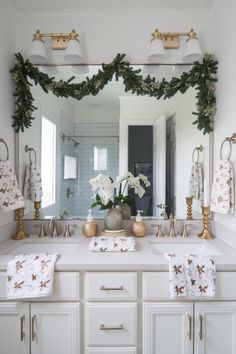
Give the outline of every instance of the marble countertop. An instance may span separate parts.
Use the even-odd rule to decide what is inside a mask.
[[[219,254],[212,256],[216,263],[216,267],[218,271],[236,271],[236,249],[232,248],[217,238],[210,241],[201,240],[196,236],[191,236],[187,238],[178,237],[174,238],[163,237],[161,240],[151,235],[141,238],[135,238],[136,242],[136,252],[100,252],[96,253],[89,250],[89,244],[91,239],[85,237],[81,235],[74,235],[66,239],[61,236],[56,238],[46,237],[40,238],[34,235],[26,239],[21,241],[15,241],[10,239],[0,244],[0,271],[6,271],[7,263],[17,252],[17,247],[21,245],[28,245],[27,247],[30,251],[30,244],[38,244],[37,253],[44,252],[44,248],[45,244],[50,244],[53,250],[60,244],[58,253],[60,254],[56,264],[56,271],[78,271],[82,270],[95,271],[136,271],[140,270],[147,271],[168,271],[168,265],[164,255],[154,253],[153,244],[167,244],[176,243],[180,244],[187,243],[202,243],[207,246],[217,249]],[[62,246],[64,244],[65,248]]]

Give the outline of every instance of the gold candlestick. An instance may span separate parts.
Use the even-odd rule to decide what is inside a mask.
[[[35,220],[39,220],[40,219],[40,215],[41,201],[36,201],[34,202],[35,216]]]
[[[17,231],[16,235],[12,237],[12,239],[17,240],[21,240],[27,238],[25,237],[29,237],[25,234],[23,227],[23,226],[24,208],[18,208],[17,210],[16,208],[16,213],[17,227]]]
[[[203,211],[203,229],[201,233],[199,235],[201,236],[198,236],[202,239],[212,240],[214,237],[212,233],[211,234],[210,225],[210,207],[202,207]]]
[[[186,197],[187,211],[187,220],[193,220],[192,213],[192,209],[193,197]]]

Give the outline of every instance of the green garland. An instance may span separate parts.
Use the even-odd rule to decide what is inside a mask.
[[[139,74],[141,70],[134,70],[128,62],[123,60],[125,56],[124,54],[118,54],[110,64],[102,64],[102,69],[98,69],[98,73],[80,83],[72,83],[73,77],[66,81],[55,81],[54,77],[50,77],[46,74],[41,72],[27,60],[24,60],[21,53],[15,54],[16,63],[14,67],[11,71],[15,86],[16,108],[13,117],[14,122],[12,126],[14,127],[16,132],[22,131],[26,128],[30,127],[34,118],[33,113],[37,108],[33,105],[34,99],[31,92],[32,80],[35,85],[40,85],[43,90],[47,93],[50,91],[55,95],[59,97],[72,97],[79,100],[86,96],[91,94],[95,96],[111,81],[114,75],[117,81],[122,76],[126,92],[129,91],[138,95],[147,95],[158,99],[162,97],[165,99],[173,97],[178,92],[185,93],[189,87],[196,87],[197,111],[192,113],[198,117],[192,124],[196,124],[199,130],[203,130],[203,135],[212,131],[213,118],[215,113],[215,105],[216,101],[214,93],[215,89],[214,85],[216,81],[217,63],[213,56],[208,54],[204,56],[202,63],[195,62],[191,70],[182,74],[180,78],[173,77],[170,82],[163,79],[159,81],[148,76],[144,78]]]

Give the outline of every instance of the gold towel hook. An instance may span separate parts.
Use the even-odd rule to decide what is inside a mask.
[[[26,153],[30,152],[29,153],[29,157],[30,163],[33,163],[32,158],[32,151],[34,154],[34,162],[36,165],[37,159],[36,150],[35,152],[34,148],[32,148],[27,145],[25,145],[25,149],[24,147]]]
[[[204,148],[202,144],[201,145],[197,147],[193,150],[192,157],[192,161],[193,163],[196,162],[198,163],[199,161],[200,152],[202,152]],[[194,160],[194,158],[196,151],[197,153],[197,160]]]
[[[7,156],[6,160],[2,160],[4,161],[8,161],[9,157],[9,151],[8,146],[6,142],[3,138],[0,138],[0,142],[4,144],[6,148],[7,152]]]
[[[227,160],[229,160],[231,156],[232,150],[232,144],[235,144],[236,142],[236,133],[233,133],[231,137],[225,137],[225,138],[222,143],[220,149],[220,158],[223,159],[223,154],[222,156],[223,149],[225,142],[228,142],[229,144],[229,154]]]

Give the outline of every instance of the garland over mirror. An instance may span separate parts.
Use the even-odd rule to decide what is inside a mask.
[[[215,87],[217,68],[217,62],[213,56],[208,54],[205,55],[202,62],[195,62],[190,70],[182,74],[180,78],[173,77],[169,82],[165,79],[158,81],[149,75],[145,78],[140,74],[140,70],[134,70],[129,62],[124,60],[126,54],[118,54],[110,64],[102,64],[102,69],[96,74],[80,83],[72,83],[74,76],[66,81],[61,80],[57,81],[53,77],[49,77],[46,73],[40,72],[38,68],[23,58],[18,52],[15,56],[16,63],[14,67],[11,71],[16,88],[14,95],[16,98],[16,108],[13,117],[14,122],[12,126],[14,127],[16,132],[22,131],[26,128],[30,128],[32,123],[34,110],[38,109],[34,106],[34,98],[31,92],[31,80],[42,88],[46,93],[50,91],[58,97],[71,97],[80,100],[84,97],[90,95],[97,95],[112,79],[115,74],[117,81],[121,76],[125,87],[125,91],[130,91],[138,95],[145,95],[159,99],[162,97],[165,99],[173,97],[177,92],[184,93],[191,87],[196,87],[196,112],[191,112],[197,117],[193,123],[205,134],[209,133],[213,130],[212,126],[215,112]]]

